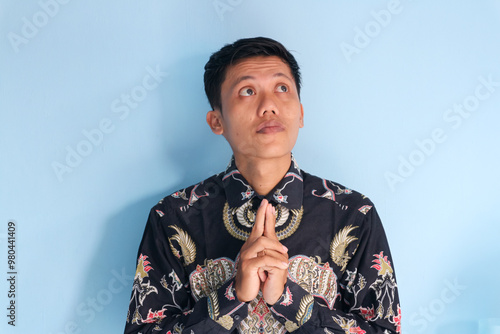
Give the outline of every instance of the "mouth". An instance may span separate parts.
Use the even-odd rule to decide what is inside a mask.
[[[267,121],[260,124],[257,129],[257,133],[262,134],[268,134],[280,132],[284,131],[285,129],[284,125],[280,122],[276,120],[270,120],[272,121]]]

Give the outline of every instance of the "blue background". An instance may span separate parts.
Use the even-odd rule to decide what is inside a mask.
[[[293,51],[302,69],[305,118],[294,153],[302,169],[360,191],[373,199],[383,220],[393,254],[402,305],[404,333],[494,333],[494,323],[500,318],[498,193],[500,97],[500,1],[317,1],[209,0],[133,1],[6,0],[0,2],[0,269],[0,332],[5,333],[121,333],[124,327],[139,244],[149,209],[162,197],[222,170],[230,159],[230,150],[223,138],[213,135],[204,121],[209,108],[202,85],[203,66],[211,53],[235,39],[262,35],[275,38]],[[16,328],[7,325],[7,223],[12,219],[17,223],[17,247]],[[469,110],[460,115],[453,109],[465,104]]]

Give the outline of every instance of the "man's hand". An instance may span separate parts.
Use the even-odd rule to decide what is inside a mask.
[[[279,242],[275,232],[275,208],[264,199],[261,204],[257,212],[254,226],[249,237],[241,249],[235,285],[236,295],[240,301],[245,302],[252,300],[258,295],[259,290],[262,290],[264,300],[269,304],[274,304],[279,298],[283,291],[287,276],[288,258],[286,247]]]
[[[287,271],[288,263],[288,256],[286,247],[282,245],[285,252],[278,252],[272,249],[265,249],[257,256],[271,256],[281,261],[287,265],[285,269],[281,267],[263,267],[259,269],[259,276],[262,282],[261,286],[261,290],[263,294],[263,297],[267,304],[273,305],[281,296],[287,279],[288,269]],[[264,236],[280,244],[275,232],[275,217],[276,212],[274,207],[270,204],[268,204],[268,210],[266,210],[266,217],[264,227]]]

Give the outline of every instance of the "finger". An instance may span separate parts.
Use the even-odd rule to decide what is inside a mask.
[[[288,255],[285,253],[284,253],[274,250],[269,249],[265,249],[264,251],[258,253],[258,256],[262,257],[263,256],[269,256],[277,259],[284,262],[288,262]]]
[[[257,295],[260,289],[261,289],[262,283],[257,275],[250,273],[245,273],[239,269],[236,276],[235,281],[235,285],[236,293],[238,297],[238,300],[242,302],[246,302],[254,299]]]
[[[276,257],[268,255],[257,257],[247,260],[247,264],[249,268],[256,268],[253,270],[259,271],[259,267],[267,271],[272,271],[270,270],[278,269],[283,270],[288,268],[288,264],[286,260],[282,257]]]
[[[252,229],[252,231],[249,237],[252,240],[257,238],[263,235],[264,231],[264,223],[265,219],[266,209],[268,205],[268,201],[265,199],[263,199],[257,211],[254,225]]]
[[[284,246],[277,240],[273,239],[263,236],[261,236],[255,240],[251,243],[249,243],[247,248],[246,246],[243,251],[243,247],[240,255],[241,259],[247,259],[265,255],[266,252],[270,250],[274,250],[281,253],[286,254],[289,250]]]
[[[261,284],[260,290],[261,290],[263,297],[267,304],[272,305],[278,301],[282,294],[286,283],[288,274],[286,270],[276,270],[275,272],[271,271],[268,271],[268,277],[265,282]]]
[[[278,239],[275,232],[275,225],[276,221],[275,217],[276,211],[273,205],[269,204],[265,213],[265,214],[264,235],[270,238],[274,239]]]
[[[270,279],[271,277],[275,277],[277,275],[283,275],[286,271],[287,273],[287,268],[283,268],[275,266],[265,266],[260,269],[266,273],[266,281]]]

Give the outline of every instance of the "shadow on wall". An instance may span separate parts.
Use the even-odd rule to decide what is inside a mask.
[[[156,133],[145,134],[155,136],[165,145],[164,154],[158,155],[157,160],[160,165],[165,158],[172,171],[178,171],[181,175],[176,175],[175,179],[181,179],[178,183],[162,192],[123,205],[123,209],[110,218],[105,228],[101,242],[89,267],[85,285],[74,309],[74,320],[68,320],[63,333],[87,333],[122,332],[125,324],[135,271],[138,249],[150,209],[162,198],[178,190],[200,181],[224,169],[228,162],[231,154],[228,146],[223,139],[212,134],[205,122],[205,113],[210,109],[204,95],[202,77],[204,64],[208,56],[204,55],[195,59],[184,59],[178,64],[171,64],[167,70],[169,74],[162,89],[163,107],[163,122],[156,127]],[[168,184],[168,171],[165,171],[165,179]]]

